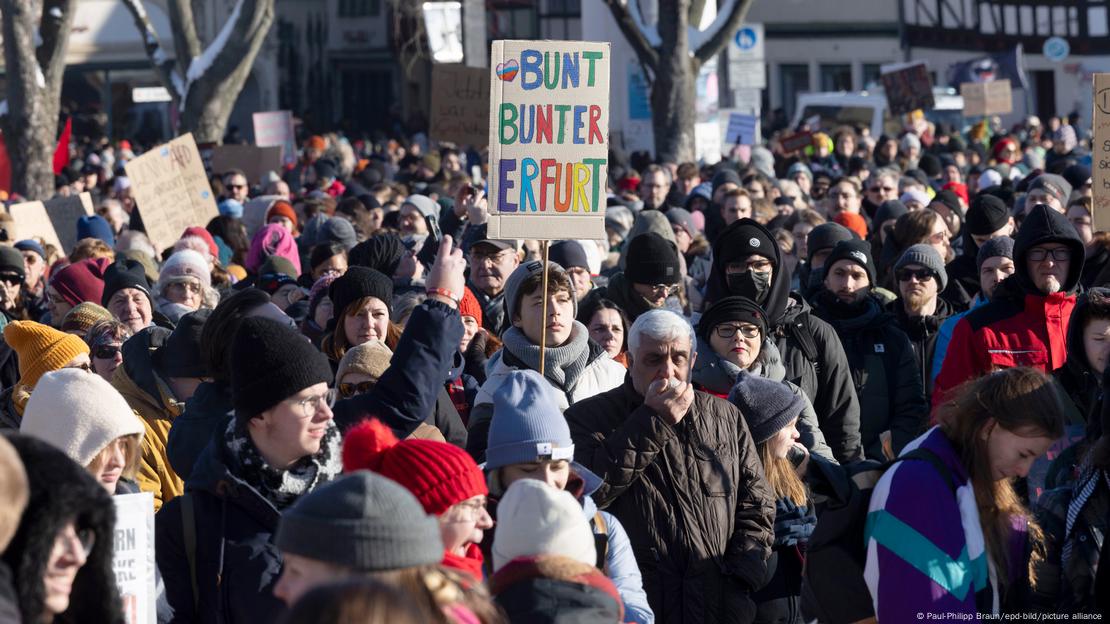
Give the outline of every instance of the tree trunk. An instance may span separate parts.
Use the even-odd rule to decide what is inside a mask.
[[[652,116],[656,157],[658,161],[681,162],[695,160],[696,88],[697,75],[704,63],[718,54],[742,22],[753,0],[717,0],[718,14],[706,32],[688,28],[691,21],[699,22],[706,0],[658,0],[658,18],[656,27],[644,24],[637,0],[605,0],[620,29],[650,75]],[[696,40],[691,42],[691,31]]]
[[[690,57],[687,33],[689,9],[689,0],[673,0],[659,3],[659,27],[661,42],[656,70],[656,77],[651,89],[652,118],[656,159],[665,162],[685,162],[695,160],[695,145],[696,98],[695,81],[700,64]]]
[[[44,3],[40,0],[0,0],[0,11],[7,82],[7,101],[8,113],[4,118],[4,140],[10,157],[12,191],[30,199],[47,200],[54,196],[53,158],[56,148],[61,85],[66,46],[76,0],[48,0]],[[35,48],[36,32],[43,43]]]
[[[253,64],[274,20],[274,0],[237,0],[233,14],[206,50],[201,51],[190,0],[168,0],[175,44],[176,68],[158,73],[164,85],[170,92],[181,112],[178,133],[192,132],[197,143],[221,143],[230,115],[248,77]],[[140,0],[124,0],[146,42],[148,57],[156,68],[163,68],[165,53],[151,27]],[[192,67],[203,58],[211,61],[207,67]]]

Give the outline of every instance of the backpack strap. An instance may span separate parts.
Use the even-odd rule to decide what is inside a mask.
[[[194,502],[192,496],[186,493],[179,496],[181,500],[180,508],[182,515],[183,534],[186,557],[189,569],[194,607],[194,614],[199,607],[199,592],[198,588],[196,555],[197,543]]]
[[[810,326],[809,320],[809,311],[799,313],[792,322],[787,325],[787,332],[796,339],[799,347],[803,355],[814,367],[817,372],[820,372],[820,363],[817,345]]]
[[[605,519],[601,512],[597,511],[592,519],[597,557],[596,567],[600,570],[604,572],[607,568],[608,538],[607,524]]]
[[[959,487],[955,478],[950,469],[936,453],[920,447],[906,453],[893,461],[892,463],[905,460],[916,460],[928,462],[945,482],[952,494],[955,495]]]

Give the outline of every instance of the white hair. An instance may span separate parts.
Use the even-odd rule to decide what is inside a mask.
[[[662,309],[656,309],[644,313],[638,317],[629,330],[628,341],[630,352],[635,356],[643,336],[647,337],[659,342],[673,342],[687,336],[691,346],[691,353],[695,352],[697,343],[693,326],[681,316],[673,311]]]

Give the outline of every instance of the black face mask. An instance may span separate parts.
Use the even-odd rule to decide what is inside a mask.
[[[746,297],[761,305],[764,304],[770,289],[772,272],[758,272],[749,270],[744,272],[728,274],[726,279],[729,292],[733,295]]]

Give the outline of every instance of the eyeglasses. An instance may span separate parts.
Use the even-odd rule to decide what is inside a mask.
[[[487,498],[481,497],[459,503],[453,505],[445,519],[449,522],[455,523],[472,522],[478,522],[487,512]]]
[[[935,276],[935,272],[929,269],[914,269],[904,268],[897,271],[896,274],[897,279],[901,282],[907,282],[914,278],[920,282],[924,282]]]
[[[95,358],[104,359],[113,359],[121,352],[121,347],[116,345],[101,345],[96,348],[93,354]]]
[[[757,338],[760,334],[760,330],[757,326],[748,324],[744,325],[733,325],[725,323],[717,325],[713,330],[720,338],[733,338],[738,331],[743,337],[751,339]]]
[[[359,394],[363,394],[371,390],[376,385],[376,381],[372,380],[355,383],[341,383],[337,386],[340,395],[344,398],[348,398]]]
[[[64,529],[55,538],[53,547],[55,551],[65,551],[67,548],[75,543],[82,557],[86,558],[90,556],[95,545],[96,541],[96,533],[91,529],[85,528],[79,529],[75,529],[70,526]]]
[[[678,292],[679,285],[675,284],[657,284],[653,285],[644,285],[651,290],[653,294],[664,294],[668,296],[672,295]]]
[[[892,192],[896,190],[894,187],[884,186],[874,186],[868,190],[873,193],[886,192]]]
[[[476,264],[486,261],[495,264],[499,263],[509,257],[511,250],[503,250],[503,251],[492,253],[482,253],[475,251],[471,251],[471,261]]]
[[[201,286],[199,283],[191,281],[187,281],[183,282],[176,282],[168,285],[167,290],[171,289],[179,290],[182,292],[187,292],[193,294],[200,294],[201,290]]]
[[[79,369],[89,373],[94,373],[95,371],[89,363],[83,363],[75,365],[64,367],[66,368],[75,369]]]
[[[1071,250],[1065,247],[1060,247],[1051,249],[1035,248],[1027,252],[1027,259],[1034,262],[1041,262],[1047,259],[1050,254],[1055,261],[1066,261],[1071,259]]]
[[[295,403],[303,418],[309,419],[313,417],[324,407],[331,408],[331,403],[330,398],[328,393],[306,398]]]

